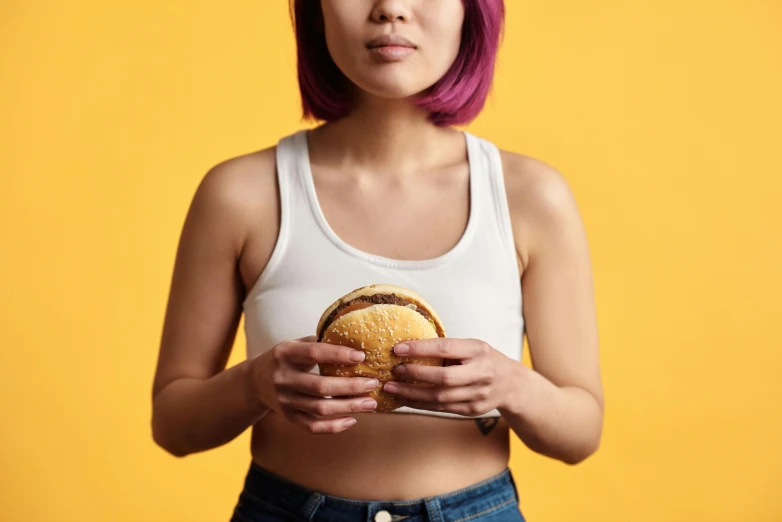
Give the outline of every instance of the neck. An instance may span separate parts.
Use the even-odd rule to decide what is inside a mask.
[[[428,121],[426,112],[407,100],[391,100],[366,96],[354,109],[349,116],[335,122],[326,124],[312,131],[315,139],[321,146],[314,145],[325,155],[331,151],[327,160],[336,166],[391,173],[413,172],[441,162],[448,154],[455,130],[448,128],[441,128]]]

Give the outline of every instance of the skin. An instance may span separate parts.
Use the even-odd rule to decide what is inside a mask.
[[[397,1],[375,2],[371,1],[353,2],[346,0],[321,0],[326,40],[331,57],[340,69],[361,92],[387,99],[402,99],[416,94],[435,84],[448,70],[458,55],[465,12],[462,2],[458,0]],[[365,45],[380,34],[392,34],[401,35],[417,47],[417,51],[402,63],[379,63],[372,53],[366,52]],[[366,23],[369,18],[374,23]]]
[[[364,378],[325,377],[306,373],[318,362],[351,363],[350,350],[304,338],[283,342],[255,358],[225,369],[242,313],[241,303],[269,261],[280,228],[274,147],[226,160],[210,169],[196,191],[182,231],[173,274],[153,390],[152,434],[159,445],[173,455],[183,456],[218,447],[252,427],[252,458],[262,466],[304,486],[347,498],[405,500],[441,494],[470,485],[502,471],[508,465],[511,430],[532,450],[571,465],[582,461],[598,448],[603,424],[603,397],[599,366],[597,326],[589,250],[578,207],[564,177],[550,165],[524,155],[502,151],[504,174],[524,298],[524,313],[533,367],[528,368],[478,339],[448,339],[405,343],[411,355],[446,357],[449,366],[441,368],[404,365],[404,380],[395,392],[417,408],[461,413],[466,419],[364,412],[361,399],[344,398],[367,388]],[[454,57],[453,33],[458,33],[461,2],[452,0],[323,0],[325,29],[335,60],[356,85],[357,105],[351,116],[309,132],[310,157],[318,198],[331,228],[346,242],[363,251],[399,259],[429,259],[449,251],[463,234],[469,214],[469,176],[464,138],[458,130],[434,127],[408,99],[442,74]],[[418,44],[421,54],[410,61],[378,64],[361,58],[367,51],[361,42],[383,32],[400,32]],[[497,407],[503,415],[499,420],[468,418]],[[387,208],[403,209],[387,220]],[[435,384],[427,390],[420,383]]]

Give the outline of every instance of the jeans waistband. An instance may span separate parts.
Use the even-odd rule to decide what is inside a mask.
[[[309,520],[310,516],[317,510],[337,511],[344,514],[352,513],[358,514],[387,509],[409,516],[427,514],[430,520],[443,520],[442,512],[485,498],[496,491],[518,499],[515,484],[510,469],[506,468],[496,475],[461,489],[435,496],[402,501],[384,500],[356,500],[330,495],[310,489],[286,479],[266,469],[252,460],[245,482],[245,493],[267,503],[273,503],[277,508],[285,511],[294,516]]]

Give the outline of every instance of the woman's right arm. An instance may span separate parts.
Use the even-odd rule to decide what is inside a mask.
[[[268,412],[269,408],[257,399],[251,381],[251,364],[247,361],[225,370],[242,314],[243,285],[238,269],[238,260],[247,236],[248,215],[253,209],[247,202],[247,195],[241,194],[252,182],[247,173],[247,158],[236,158],[217,165],[206,174],[198,187],[190,205],[181,233],[170,287],[153,389],[152,435],[156,443],[173,455],[182,456],[221,445],[233,439]]]
[[[348,348],[315,343],[309,338],[284,342],[259,356],[225,369],[241,318],[244,287],[239,269],[239,261],[252,226],[256,237],[265,235],[270,247],[262,249],[270,255],[277,234],[279,205],[276,194],[274,162],[244,157],[218,164],[207,173],[194,195],[181,233],[171,284],[153,387],[152,432],[155,442],[171,454],[182,456],[220,446],[232,440],[273,410],[314,433],[336,433],[345,429],[346,414],[361,410],[358,399],[324,399],[325,395],[338,396],[366,392],[365,379],[324,377],[306,373],[319,362],[350,363]]]

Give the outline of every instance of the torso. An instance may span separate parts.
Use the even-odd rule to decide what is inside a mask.
[[[272,411],[253,430],[251,450],[254,461],[275,473],[307,487],[338,496],[360,500],[407,500],[440,494],[462,488],[499,473],[507,466],[509,458],[509,428],[502,418],[493,430],[484,436],[472,420],[458,420],[411,414],[357,414],[358,424],[338,435],[312,435]]]
[[[501,417],[493,427],[485,422],[482,430],[475,421],[410,414],[357,414],[358,424],[338,435],[312,435],[273,411],[253,428],[251,451],[253,459],[263,467],[296,483],[333,495],[361,500],[383,499],[406,500],[444,493],[465,487],[501,472],[509,464],[509,426]],[[463,232],[468,218],[468,173],[465,165],[455,162],[441,171],[430,186],[420,183],[415,186],[375,187],[327,176],[312,166],[320,201],[331,226],[340,237],[364,251],[401,259],[423,259],[437,256],[451,249]],[[251,288],[263,270],[274,248],[279,227],[278,202],[274,151],[272,147],[232,160],[246,163],[247,194],[254,199],[249,207],[248,223],[256,223],[248,230],[239,265],[242,280],[246,290]],[[525,164],[536,161],[524,156],[503,152],[506,186],[517,245],[519,269],[522,274],[526,263],[524,204],[520,196],[529,182],[522,171]],[[418,236],[394,236],[395,230],[384,230],[379,234],[366,223],[382,223],[381,196],[386,203],[389,197],[406,203],[406,225],[415,224]],[[437,206],[424,204],[436,196],[437,201],[448,202]],[[349,193],[344,190],[347,185],[355,188]],[[360,451],[368,446],[372,451]]]

